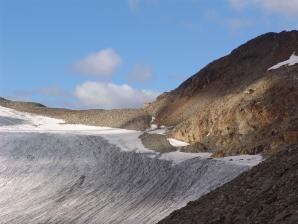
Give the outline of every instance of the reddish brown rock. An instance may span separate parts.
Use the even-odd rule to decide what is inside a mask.
[[[183,83],[176,89],[160,96],[157,100],[146,107],[149,112],[155,115],[158,124],[175,126],[170,135],[175,138],[189,142],[199,142],[212,149],[216,156],[229,155],[245,153],[257,153],[264,152],[269,154],[274,153],[280,148],[290,144],[297,143],[298,117],[298,64],[291,66],[284,66],[275,70],[267,70],[272,66],[289,58],[294,52],[298,52],[298,31],[277,33],[268,33],[246,43],[235,50],[230,54],[211,63]]]

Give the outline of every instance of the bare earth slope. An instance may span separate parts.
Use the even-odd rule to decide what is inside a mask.
[[[151,116],[146,112],[142,109],[126,109],[104,110],[97,109],[87,110],[73,110],[58,108],[48,108],[41,104],[28,102],[11,101],[0,97],[0,105],[5,107],[15,109],[19,111],[33,113],[37,114],[65,120],[66,122],[74,124],[82,124],[98,126],[104,126],[118,128],[122,128],[136,130],[144,130],[150,126]]]
[[[146,107],[147,111],[154,115],[158,124],[174,126],[170,134],[172,137],[189,142],[199,142],[215,152],[215,156],[249,153],[253,154],[263,152],[270,154],[276,153],[279,149],[291,144],[298,142],[298,64],[291,66],[284,66],[274,70],[267,70],[272,66],[288,59],[295,51],[298,55],[298,31],[277,33],[268,33],[258,37],[237,48],[228,55],[211,63],[183,83],[176,89],[157,98],[157,100]]]
[[[267,223],[274,224],[291,224],[298,223],[298,145],[294,145],[289,147],[281,152],[250,170],[242,174],[235,179],[228,183],[195,201],[188,203],[186,207],[174,212],[165,219],[158,223],[162,224],[221,224],[240,223],[244,224],[253,223],[263,224]]]

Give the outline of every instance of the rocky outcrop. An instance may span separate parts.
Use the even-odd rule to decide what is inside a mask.
[[[82,124],[98,126],[104,126],[118,128],[122,128],[142,131],[146,129],[150,126],[151,116],[147,112],[142,109],[125,109],[103,110],[98,109],[86,110],[71,110],[59,108],[48,108],[41,104],[28,102],[11,101],[0,97],[0,106],[2,106],[18,110],[19,111],[32,113],[40,115],[47,116],[60,119],[64,119],[67,123],[78,124]]]
[[[159,223],[162,224],[221,224],[240,223],[244,224],[253,223],[288,224],[298,223],[298,191],[297,187],[298,183],[298,145],[293,145],[248,171],[242,174],[235,179],[228,183],[195,201],[188,203],[186,207],[176,211]]]
[[[213,150],[215,156],[219,156],[239,154],[254,154],[263,152],[267,154],[274,154],[281,148],[298,142],[298,64],[291,66],[284,66],[275,70],[267,70],[272,66],[289,58],[294,52],[298,52],[298,31],[277,33],[268,33],[246,43],[233,51],[228,55],[211,63],[183,83],[176,89],[157,98],[157,100],[146,107],[147,111],[155,116],[157,124],[174,126],[169,135],[175,138],[192,143],[199,142],[207,148]]]
[[[139,136],[139,137],[141,140],[143,145],[147,148],[151,150],[152,150],[163,153],[170,152],[178,150],[177,149],[171,145],[167,139],[168,138],[164,135],[152,133],[146,133],[146,132]]]

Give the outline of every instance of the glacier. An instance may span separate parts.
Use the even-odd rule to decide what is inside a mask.
[[[89,223],[126,224],[155,223],[168,215],[173,211],[185,206],[187,202],[194,200],[234,178],[262,160],[259,156],[251,156],[223,159],[215,159],[197,154],[175,161],[180,152],[167,154],[159,154],[143,147],[138,138],[140,132],[128,130],[65,124],[61,120],[28,114],[0,107],[0,223],[16,224],[21,223]]]

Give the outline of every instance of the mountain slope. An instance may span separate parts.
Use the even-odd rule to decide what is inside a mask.
[[[291,66],[285,66],[272,70],[267,70],[273,66],[288,59],[294,52],[298,52],[298,31],[276,33],[268,33],[254,39],[234,50],[230,54],[211,63],[184,82],[177,89],[162,95],[154,102],[147,106],[146,110],[155,116],[157,124],[175,126],[170,135],[175,138],[190,142],[198,142],[213,150],[216,156],[249,153],[253,154],[263,152],[271,155],[284,146],[298,142],[298,64]]]
[[[252,223],[291,224],[298,223],[298,191],[296,186],[298,185],[298,145],[293,145],[248,171],[242,174],[235,179],[228,183],[195,201],[189,203],[186,207],[174,212],[165,219],[158,223],[162,224],[207,224]]]

